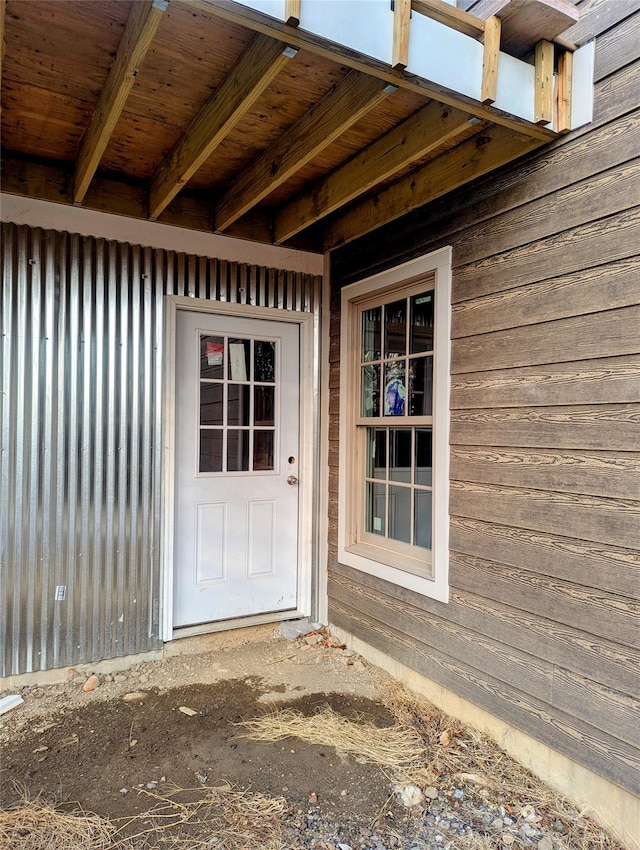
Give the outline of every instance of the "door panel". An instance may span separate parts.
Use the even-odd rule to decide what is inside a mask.
[[[298,536],[299,371],[299,329],[297,324],[178,311],[176,345],[176,508],[174,566],[174,627],[178,627],[297,608]]]

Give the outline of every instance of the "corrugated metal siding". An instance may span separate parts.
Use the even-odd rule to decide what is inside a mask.
[[[321,278],[77,236],[4,223],[2,227],[2,347],[0,351],[2,451],[0,461],[1,652],[3,676],[146,651],[159,646],[160,520],[163,294],[311,311],[317,310]],[[65,601],[54,601],[57,586],[66,586]]]

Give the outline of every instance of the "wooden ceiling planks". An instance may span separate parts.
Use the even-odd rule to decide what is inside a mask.
[[[94,146],[91,167],[101,169],[93,181],[91,168],[85,173],[86,206],[144,218],[151,217],[211,231],[217,204],[218,227],[233,235],[268,241],[277,241],[330,249],[414,208],[441,193],[543,142],[539,139],[472,121],[465,105],[459,111],[428,99],[426,90],[404,88],[380,98],[379,93],[348,106],[355,111],[351,117],[337,118],[327,109],[322,132],[314,126],[314,117],[331,91],[337,104],[346,103],[337,95],[349,74],[381,91],[388,80],[378,72],[355,71],[336,51],[318,51],[301,40],[298,55],[281,60],[285,41],[257,34],[233,16],[227,19],[201,2],[172,0],[148,42],[143,64],[134,61],[128,96],[101,152]],[[7,49],[4,72],[2,144],[23,159],[23,166],[9,169],[9,184],[19,186],[18,174],[30,174],[19,191],[43,192],[47,178],[53,181],[48,198],[70,198],[69,175],[119,50],[131,11],[151,2],[124,0],[29,0],[7,0]],[[437,118],[421,127],[423,146],[416,140],[387,167],[381,137],[421,110],[455,116],[451,128],[440,127]],[[332,187],[330,204],[317,203],[327,185]],[[368,146],[374,154],[373,162],[358,166]],[[307,210],[291,229],[291,210]],[[234,100],[230,92],[244,82],[248,89]],[[488,140],[484,146],[468,140],[476,133]],[[34,160],[31,172],[24,157]],[[265,54],[273,51],[274,66]]]

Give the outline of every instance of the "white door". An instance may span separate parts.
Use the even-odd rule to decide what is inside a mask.
[[[177,312],[176,359],[176,500],[174,570],[174,628],[251,615],[295,609],[297,602],[298,540],[299,364],[299,328],[297,324],[184,311]]]

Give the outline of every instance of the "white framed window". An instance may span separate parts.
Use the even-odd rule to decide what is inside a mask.
[[[451,327],[451,248],[446,248],[343,288],[341,304],[339,503],[339,562],[444,602],[448,601],[450,331]]]

